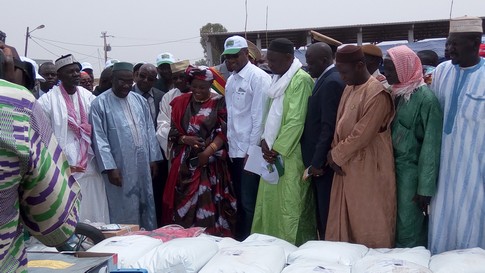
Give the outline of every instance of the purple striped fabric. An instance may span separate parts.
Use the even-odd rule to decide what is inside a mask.
[[[2,206],[0,210],[0,272],[25,272],[27,263],[23,238],[24,227],[33,235],[43,243],[51,246],[60,244],[68,239],[73,233],[78,220],[78,211],[80,196],[80,188],[68,169],[63,173],[62,168],[67,164],[67,160],[52,134],[52,130],[42,110],[31,93],[22,87],[0,80],[0,125],[2,129],[0,136],[0,202]],[[47,219],[39,220],[43,214],[53,215]],[[21,213],[16,203],[27,210]]]

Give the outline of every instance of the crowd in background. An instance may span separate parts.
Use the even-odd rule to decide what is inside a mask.
[[[59,245],[70,237],[78,221],[137,225],[149,231],[168,224],[203,227],[206,233],[243,240],[252,233],[269,234],[297,245],[316,239],[357,243],[376,248],[426,246],[433,254],[453,249],[484,247],[485,199],[485,61],[478,54],[483,32],[482,19],[465,16],[451,20],[445,55],[449,59],[439,64],[436,52],[427,50],[416,53],[404,45],[391,48],[385,54],[375,45],[345,45],[321,34],[306,50],[306,67],[294,56],[294,44],[284,37],[271,41],[264,56],[254,44],[239,35],[225,40],[222,65],[213,67],[195,66],[166,52],[157,56],[155,64],[108,60],[96,87],[92,67],[89,63],[80,63],[70,54],[40,65],[27,58],[19,57],[14,47],[5,44],[5,35],[0,45],[0,203],[0,272],[10,272],[27,266],[22,234],[24,228],[48,245]]]

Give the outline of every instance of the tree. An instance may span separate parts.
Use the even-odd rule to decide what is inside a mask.
[[[195,61],[195,65],[198,66],[209,66],[208,63],[207,59],[203,59],[205,58]]]
[[[222,24],[216,23],[207,23],[207,24],[200,28],[200,35],[201,37],[200,42],[204,52],[204,56],[207,60],[207,52],[206,43],[204,39],[204,36],[209,33],[223,33],[227,32],[227,30]],[[218,46],[217,45],[213,45],[213,49],[214,49]],[[217,54],[213,54],[214,57]],[[212,53],[218,53],[216,52],[218,51],[214,52]]]

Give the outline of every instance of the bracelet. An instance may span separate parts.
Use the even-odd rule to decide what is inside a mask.
[[[213,151],[214,153],[217,152],[218,148],[216,144],[213,142],[212,143],[211,142],[209,146]]]
[[[184,139],[185,139],[185,135],[183,135],[180,139],[181,143],[184,144],[185,144]]]

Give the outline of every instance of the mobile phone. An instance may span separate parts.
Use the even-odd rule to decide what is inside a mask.
[[[194,157],[190,159],[189,160],[189,166],[192,168],[197,168],[199,165],[199,159],[198,157]]]

